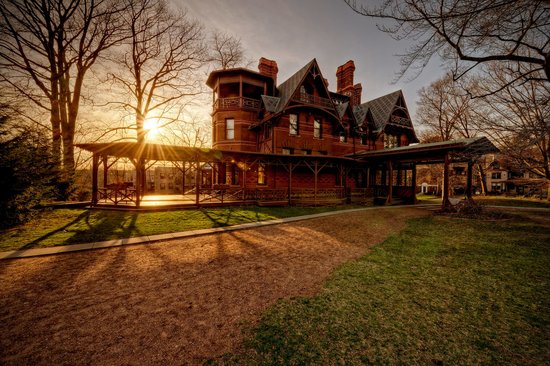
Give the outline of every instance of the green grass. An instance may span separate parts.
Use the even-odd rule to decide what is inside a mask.
[[[526,207],[545,208],[550,208],[550,201],[528,198],[513,197],[499,196],[476,196],[474,199],[479,203],[483,205],[506,206]]]
[[[303,215],[350,208],[356,208],[356,206],[314,207],[233,207],[190,210],[147,212],[140,212],[105,210],[67,209],[46,210],[31,221],[23,225],[7,230],[0,231],[0,251],[46,247],[83,243],[191,230],[227,226],[265,220]]]
[[[374,248],[371,253],[336,270],[317,296],[280,301],[266,312],[254,329],[249,331],[244,351],[236,355],[227,355],[211,363],[279,365],[337,365],[389,364],[416,365],[542,365],[550,363],[549,339],[550,331],[550,244],[549,214],[537,213],[540,223],[525,218],[496,222],[440,217],[412,220],[404,231]]]
[[[550,201],[529,198],[501,196],[473,196],[475,201],[482,205],[507,206],[523,207],[546,208],[550,208]],[[426,204],[430,203],[437,204],[441,204],[441,197],[437,196],[418,194],[417,199],[419,203]],[[463,196],[456,196],[453,198],[463,199]]]

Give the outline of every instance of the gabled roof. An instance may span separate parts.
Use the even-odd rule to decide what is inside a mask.
[[[279,97],[275,97],[263,95],[261,97],[265,108],[267,112],[271,112],[272,113],[276,112],[280,103],[280,99]]]
[[[280,100],[277,112],[282,111],[288,104],[291,98],[295,92],[300,86],[303,82],[308,72],[313,65],[317,63],[315,59],[313,59],[284,82],[277,87],[279,92],[279,96]]]
[[[347,107],[348,109],[349,102],[343,102],[345,103],[337,104],[336,103],[336,108],[338,115],[339,118],[341,119],[344,115],[346,111]]]
[[[360,105],[361,110],[369,110],[369,108],[371,112],[373,117],[373,126],[375,131],[379,131],[383,130],[387,122],[389,121],[391,114],[396,106],[400,96],[402,96],[402,92],[403,91],[399,90],[380,97],[366,102]]]

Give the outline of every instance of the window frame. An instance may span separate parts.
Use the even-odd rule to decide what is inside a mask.
[[[298,136],[299,134],[299,114],[290,113],[289,116],[289,135],[294,136]],[[295,123],[293,123],[293,116],[295,116]]]
[[[322,123],[322,119],[320,118],[315,117],[314,119],[313,128],[313,137],[318,139],[322,139],[323,138]]]
[[[235,140],[235,119],[233,118],[226,118],[225,121],[225,136],[226,140]],[[231,121],[232,128],[229,128],[230,124],[228,123]],[[230,131],[231,133],[231,138],[230,135]]]

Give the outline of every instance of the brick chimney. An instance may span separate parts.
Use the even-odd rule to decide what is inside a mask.
[[[362,87],[360,83],[354,85],[354,76],[355,66],[353,60],[349,60],[344,64],[338,67],[336,72],[337,82],[337,93],[348,95],[350,98],[350,105],[357,105],[361,104],[361,99]]]
[[[274,85],[277,85],[277,79],[278,69],[276,61],[267,59],[263,57],[261,57],[259,61],[258,67],[260,74],[268,76],[272,78],[274,82]]]

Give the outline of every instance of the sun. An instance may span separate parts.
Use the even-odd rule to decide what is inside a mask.
[[[156,140],[157,136],[159,135],[159,131],[158,120],[154,119],[146,119],[144,123],[144,129],[146,132],[146,138],[149,140]]]

